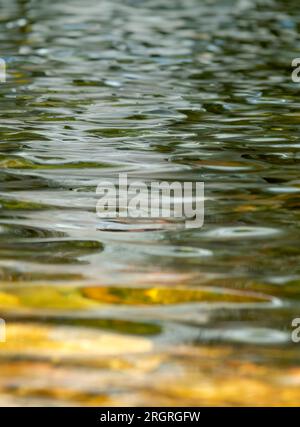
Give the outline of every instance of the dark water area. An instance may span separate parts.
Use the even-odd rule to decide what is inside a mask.
[[[2,0],[0,6],[0,55],[7,63],[7,81],[0,86],[0,317],[6,321],[7,342],[0,343],[0,405],[298,405],[300,400],[299,343],[292,342],[292,320],[300,316],[300,137],[300,84],[292,82],[292,60],[300,56],[300,6],[297,0],[122,0],[52,1]],[[96,217],[96,187],[101,179],[113,177],[120,173],[142,180],[201,181],[205,183],[205,220],[203,228],[170,230],[162,224],[159,230],[137,230],[134,222],[126,225]]]

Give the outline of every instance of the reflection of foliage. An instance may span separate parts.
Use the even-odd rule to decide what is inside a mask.
[[[91,299],[107,303],[136,305],[140,304],[144,305],[153,304],[175,304],[191,302],[254,302],[258,302],[263,300],[260,296],[227,292],[222,293],[207,289],[173,288],[141,288],[107,287],[90,287],[81,289],[83,294]]]
[[[32,260],[45,263],[65,264],[81,262],[77,259],[82,256],[91,254],[95,252],[99,252],[103,249],[103,245],[97,241],[75,240],[65,240],[49,241],[45,240],[38,242],[14,242],[8,243],[4,242],[0,242],[0,254],[3,259],[13,259]]]
[[[0,308],[19,307],[43,308],[64,310],[96,308],[101,304],[147,305],[159,305],[180,304],[190,302],[210,302],[249,303],[253,302],[258,303],[267,301],[268,300],[259,295],[240,292],[220,292],[215,289],[165,288],[135,288],[113,287],[86,287],[80,288],[68,286],[53,286],[27,285],[23,283],[20,287],[5,290],[0,293]]]
[[[125,333],[137,335],[155,335],[161,333],[161,327],[157,324],[141,322],[135,322],[117,319],[110,319],[78,318],[56,317],[52,318],[50,317],[46,317],[38,321],[41,323],[50,325],[80,327],[95,329],[101,329],[115,331],[121,333]],[[26,323],[37,320],[27,316],[23,321]],[[19,317],[18,321],[22,321]]]
[[[137,337],[114,333],[53,325],[32,324],[9,322],[7,326],[7,343],[0,343],[0,353],[1,357],[0,372],[1,379],[0,392],[4,399],[9,394],[11,401],[17,404],[24,401],[42,404],[113,405],[128,404],[128,399],[138,405],[175,406],[179,404],[186,406],[271,405],[298,406],[300,397],[299,385],[300,381],[300,372],[297,366],[298,349],[289,350],[249,348],[225,346],[170,346],[167,352],[158,352],[151,338]],[[263,358],[281,360],[295,360],[294,365],[284,366],[262,364]],[[174,376],[174,371],[181,374]]]

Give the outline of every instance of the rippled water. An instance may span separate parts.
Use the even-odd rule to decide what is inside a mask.
[[[1,56],[7,61],[8,82],[0,84],[1,111],[0,170],[0,309],[7,326],[7,342],[0,344],[0,392],[2,405],[298,405],[300,400],[299,348],[291,339],[291,319],[300,316],[300,269],[299,86],[291,81],[291,60],[299,55],[300,10],[297,0],[148,0],[26,1],[2,1],[0,22]],[[197,230],[139,230],[96,218],[96,187],[101,179],[116,176],[120,171],[141,179],[205,181],[205,226]]]

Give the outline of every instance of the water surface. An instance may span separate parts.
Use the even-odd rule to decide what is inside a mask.
[[[297,0],[168,0],[86,0],[44,1],[2,0],[0,22],[1,55],[7,62],[8,82],[0,84],[1,113],[0,134],[0,313],[7,323],[7,342],[0,344],[0,405],[299,405],[300,394],[299,345],[291,341],[291,320],[300,316],[300,228],[299,132],[300,128],[299,84],[291,82],[291,60],[299,55],[300,10]],[[127,226],[100,220],[96,214],[96,187],[101,179],[116,177],[120,171],[140,180],[205,181],[205,227],[191,230],[166,229],[137,231],[134,223]]]

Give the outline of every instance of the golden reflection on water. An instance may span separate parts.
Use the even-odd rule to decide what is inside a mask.
[[[300,396],[300,369],[295,367],[267,367],[258,362],[248,360],[248,353],[241,348],[234,348],[227,345],[215,347],[211,346],[174,345],[163,349],[149,338],[101,331],[94,332],[87,329],[12,322],[7,329],[8,345],[0,344],[1,352],[1,404],[20,405],[135,405],[188,405],[298,405]],[[271,357],[281,358],[281,352],[269,350]],[[262,352],[255,350],[255,356],[258,360]]]
[[[266,348],[264,343],[270,332],[263,338],[259,346],[259,335],[252,331],[254,342],[249,346],[250,336],[243,342],[244,329],[239,338],[238,330],[228,330],[225,342],[221,345],[205,326],[207,319],[194,316],[190,319],[185,312],[171,315],[176,306],[191,308],[190,302],[195,303],[198,311],[208,305],[210,312],[213,302],[219,304],[219,309],[235,304],[239,309],[259,304],[274,304],[273,299],[266,294],[251,292],[222,293],[219,288],[184,288],[185,285],[136,288],[92,286],[64,286],[19,282],[13,287],[1,283],[0,307],[7,320],[6,343],[0,343],[0,385],[1,405],[85,405],[89,406],[110,405],[218,405],[297,405],[300,397],[300,371],[297,365],[297,347],[278,348],[275,341]],[[108,313],[113,313],[113,307],[121,309],[111,318],[107,318]],[[162,307],[171,308],[171,313],[162,314]],[[130,307],[135,311],[137,320],[133,322]],[[221,329],[222,333],[226,334],[226,328]],[[296,364],[288,362],[294,359]]]

